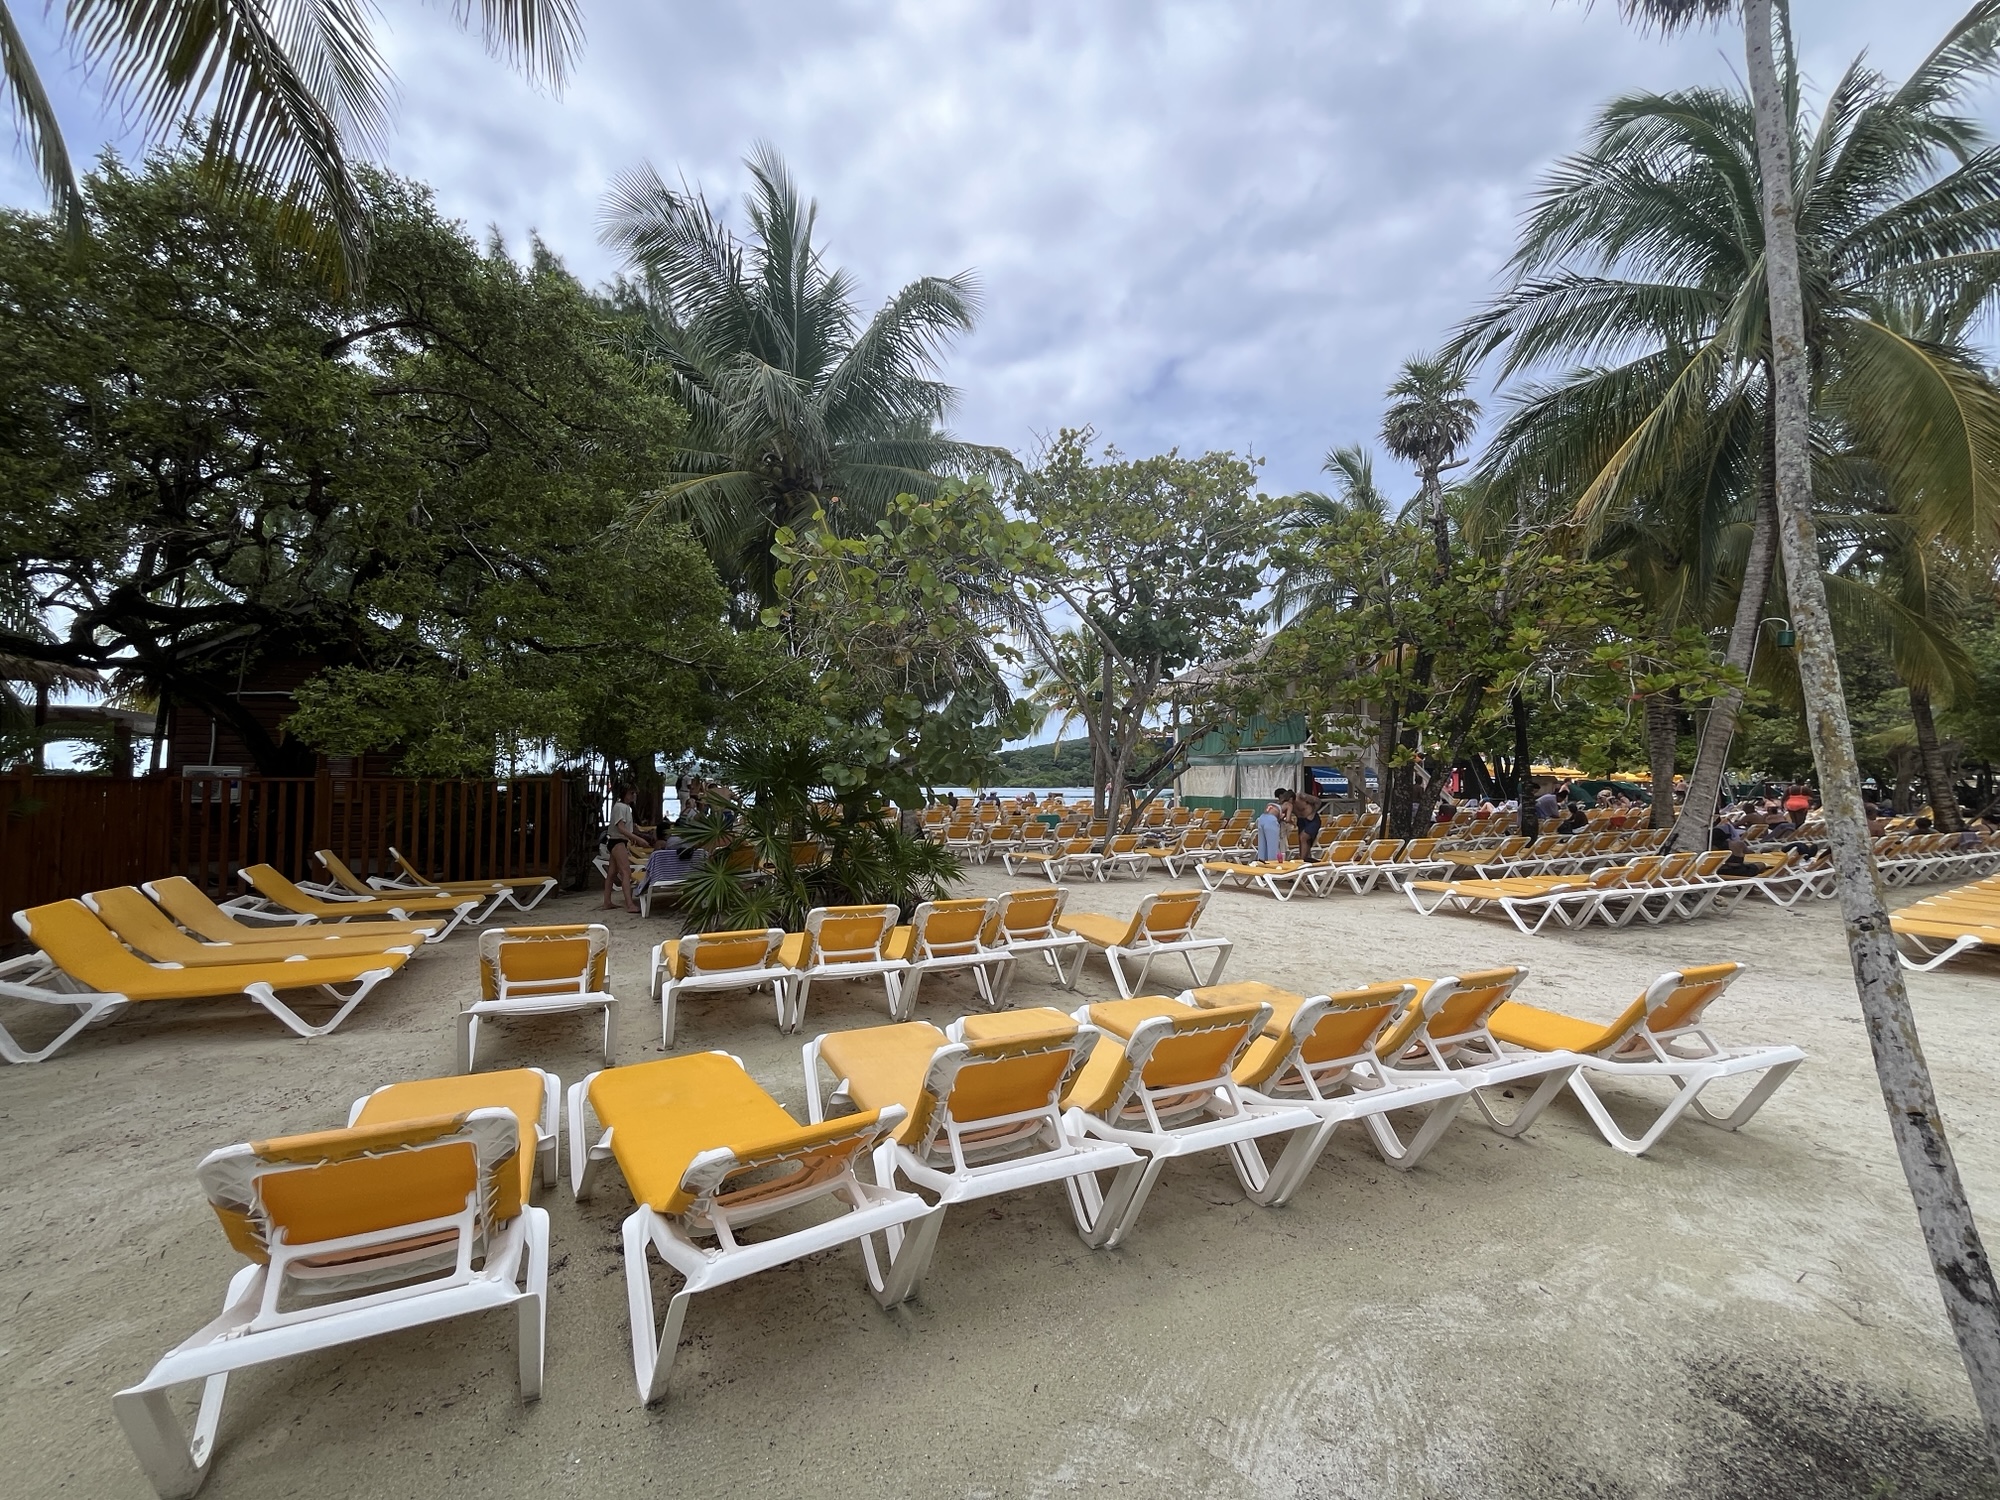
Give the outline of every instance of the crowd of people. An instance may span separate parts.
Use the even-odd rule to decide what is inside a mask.
[[[601,909],[614,909],[614,896],[622,901],[626,911],[636,915],[640,910],[634,876],[654,851],[672,851],[693,868],[708,856],[704,846],[717,824],[726,830],[736,817],[736,792],[725,784],[708,782],[698,775],[684,775],[675,782],[675,813],[643,826],[636,822],[633,805],[636,789],[629,780],[614,785],[612,804],[598,847],[605,862],[605,881]]]

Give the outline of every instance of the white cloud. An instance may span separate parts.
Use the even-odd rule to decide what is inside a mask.
[[[436,7],[396,5],[384,29],[403,95],[389,163],[434,185],[445,210],[520,245],[531,226],[588,278],[616,269],[596,240],[596,204],[614,174],[645,159],[724,198],[742,186],[740,159],[755,139],[773,141],[820,204],[823,240],[873,301],[916,274],[977,268],[986,286],[986,317],[949,366],[965,397],[955,424],[966,436],[1028,450],[1039,433],[1087,421],[1131,452],[1225,446],[1266,455],[1274,491],[1311,484],[1328,445],[1373,435],[1383,387],[1404,355],[1430,346],[1491,290],[1533,176],[1576,141],[1593,107],[1618,90],[1729,79],[1741,46],[1733,29],[1663,43],[1624,28],[1608,0],[1591,9],[1567,0],[1284,0],[823,3],[777,0],[737,6],[586,0],[587,52],[564,98],[543,96],[491,60]],[[1828,0],[1796,6],[1810,76],[1823,86],[1864,45],[1891,72],[1908,68],[1963,8],[1962,0]],[[108,132],[59,58],[50,79],[80,157]],[[19,154],[0,163],[0,197],[38,201]],[[15,10],[50,57],[38,7]]]

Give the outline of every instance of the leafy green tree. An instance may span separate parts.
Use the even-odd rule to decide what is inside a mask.
[[[376,267],[365,290],[341,298],[264,220],[214,208],[194,159],[160,155],[135,174],[111,161],[84,183],[93,233],[73,256],[53,218],[0,212],[0,559],[0,651],[58,668],[117,672],[130,689],[201,709],[237,729],[266,773],[309,769],[308,739],[269,736],[234,692],[262,663],[307,661],[327,669],[295,728],[333,749],[401,745],[413,769],[485,769],[508,732],[573,745],[628,720],[681,744],[722,704],[745,646],[723,637],[723,599],[703,557],[684,533],[628,546],[606,530],[659,475],[680,416],[671,399],[603,340],[604,316],[564,270],[540,249],[523,265],[495,245],[483,254],[411,183],[363,173]],[[601,747],[621,756],[642,747],[619,740]],[[650,682],[651,707],[626,701]]]
[[[827,265],[814,239],[818,205],[802,200],[785,164],[766,146],[750,157],[749,242],[739,241],[699,193],[669,188],[649,166],[622,176],[606,202],[604,236],[643,279],[636,291],[645,315],[633,337],[634,351],[657,365],[693,422],[673,444],[673,469],[647,497],[638,519],[684,520],[695,529],[725,580],[761,607],[777,599],[771,550],[778,533],[826,514],[843,532],[864,533],[899,494],[935,495],[944,476],[996,472],[1012,464],[1005,451],[959,442],[939,429],[957,394],[935,376],[949,341],[973,327],[980,299],[972,274],[921,278],[898,290],[872,318],[862,321],[853,277]]]
[[[1255,642],[1266,551],[1278,507],[1255,489],[1255,463],[1222,451],[1185,459],[1176,452],[1130,461],[1109,445],[1093,460],[1090,429],[1064,429],[1012,491],[1013,505],[1038,523],[1050,554],[1036,577],[1047,607],[1022,621],[1036,684],[1079,708],[1093,748],[1097,802],[1116,830],[1137,771],[1166,766],[1141,764],[1150,726],[1177,692],[1185,703],[1190,689],[1173,681],[1181,667],[1234,657]],[[1071,630],[1089,636],[1090,650],[1063,639]],[[1209,719],[1195,703],[1195,732],[1205,732]]]
[[[370,33],[375,7],[357,0],[264,0],[258,4],[217,4],[194,0],[67,0],[61,11],[67,38],[101,81],[109,101],[122,107],[157,139],[186,127],[202,141],[196,180],[228,211],[270,214],[286,240],[312,248],[340,281],[359,279],[368,254],[369,191],[349,160],[351,143],[372,150],[387,132],[392,79]],[[89,221],[86,194],[77,181],[59,121],[5,0],[0,0],[0,78],[68,241],[79,242]],[[463,25],[477,9],[487,49],[554,87],[560,87],[582,39],[576,0],[461,0],[452,10]]]
[[[1748,673],[1778,545],[1776,384],[1760,152],[1754,101],[1740,90],[1686,89],[1618,98],[1601,110],[1586,147],[1556,166],[1537,193],[1512,264],[1514,285],[1463,328],[1448,352],[1499,357],[1503,377],[1558,370],[1521,388],[1480,470],[1505,508],[1574,511],[1595,550],[1612,549],[1655,574],[1677,622],[1731,622],[1726,663]],[[1896,504],[1909,507],[1922,532],[1972,544],[1992,535],[2000,512],[2000,398],[1964,341],[1908,330],[1897,311],[1909,297],[1984,305],[2000,258],[2000,161],[1960,105],[2000,61],[2000,39],[1990,7],[1977,7],[1903,83],[1893,84],[1857,60],[1839,79],[1816,120],[1804,116],[1793,84],[1781,90],[1787,156],[1798,161],[1794,224],[1803,268],[1801,317],[1812,333],[1811,446],[1871,464]],[[1676,844],[1703,847],[1741,699],[1732,689],[1710,706],[1689,791],[1690,822]]]
[[[1843,348],[1842,329],[1808,298],[1809,275],[1828,268],[1800,229],[1822,158],[1800,152],[1796,130],[1798,87],[1788,5],[1742,0],[1748,83],[1754,123],[1757,211],[1767,245],[1760,279],[1768,297],[1773,492],[1781,554],[1798,635],[1801,684],[1858,994],[1892,1131],[1940,1289],[1995,1458],[2000,1461],[2000,1291],[1947,1141],[1909,1001],[1866,824],[1813,511],[1813,393],[1815,368],[1841,363],[1856,371],[1855,390],[1882,398],[1871,408],[1857,398],[1846,408],[1858,432],[1901,431],[1879,456],[1914,506],[1944,508],[1939,523],[1976,521],[1983,484],[1965,482],[1963,454],[1986,445],[1952,442],[1952,424],[1964,427],[1969,381],[1955,379],[1946,364],[1855,324],[1855,343]],[[1976,125],[1941,110],[2000,57],[2000,4],[1980,0],[1901,89],[1837,90],[1834,98],[1867,95],[1870,114],[1892,126],[1848,177],[1864,207],[1869,193],[1976,141]],[[1990,224],[1997,194],[1971,180],[1976,168],[2000,168],[1991,154],[1982,152],[1889,219],[1874,248],[1900,242],[1908,259],[1876,266],[1893,280],[1962,264],[1981,280],[1996,253]],[[1623,0],[1623,9],[1667,30],[1733,13],[1730,0]],[[1915,430],[1895,398],[1913,373],[1928,390],[1929,431]],[[1905,487],[1919,473],[1938,482]]]

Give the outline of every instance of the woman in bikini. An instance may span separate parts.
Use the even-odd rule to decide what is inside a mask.
[[[614,789],[614,803],[603,840],[607,855],[607,869],[601,909],[611,909],[614,887],[621,893],[627,913],[639,914],[633,888],[631,857],[631,846],[638,836],[630,803],[633,793],[631,785],[620,783]]]
[[[1321,800],[1309,774],[1299,789],[1292,794],[1291,804],[1299,845],[1298,858],[1309,863],[1313,857],[1313,845],[1321,830]]]

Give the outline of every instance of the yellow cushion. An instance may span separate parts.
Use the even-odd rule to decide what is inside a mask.
[[[1134,934],[1134,919],[1120,919],[1093,912],[1079,912],[1065,915],[1056,922],[1057,928],[1080,936],[1093,945],[1103,948],[1122,945],[1128,942]]]
[[[681,1180],[697,1154],[724,1146],[743,1156],[800,1133],[802,1127],[730,1057],[704,1052],[605,1070],[593,1079],[588,1096],[600,1122],[613,1130],[612,1150],[635,1199],[662,1213],[679,1213],[692,1199],[681,1191]]]
[[[1192,990],[1189,996],[1197,1006],[1210,1009],[1246,1004],[1270,1004],[1273,1013],[1265,1033],[1271,1036],[1283,1036],[1306,997],[1261,981],[1242,981]]]
[[[509,1108],[520,1122],[520,1147],[508,1185],[518,1193],[510,1205],[504,1189],[495,1215],[502,1220],[511,1219],[532,1192],[537,1142],[536,1130],[545,1101],[543,1076],[531,1069],[516,1069],[488,1073],[461,1075],[399,1083],[380,1090],[366,1100],[355,1122],[357,1126],[385,1125],[445,1114],[464,1114],[480,1108]]]
[[[1266,1084],[1289,1049],[1282,1035],[1273,1035],[1268,1031],[1253,1040],[1242,1056],[1232,1074],[1236,1081],[1246,1087],[1256,1088]]]
[[[1143,1021],[1163,1015],[1172,1017],[1185,1014],[1188,1008],[1171,999],[1160,996],[1144,996],[1128,999],[1093,1003],[1088,1012],[1090,1021],[1101,1029],[1120,1037],[1128,1037]]]
[[[794,968],[804,968],[809,935],[802,932],[786,934],[778,953],[778,961],[781,965]]]
[[[1098,1040],[1090,1057],[1073,1081],[1061,1102],[1064,1108],[1079,1108],[1090,1113],[1100,1113],[1111,1106],[1124,1083],[1128,1070],[1124,1049],[1109,1036]]]
[[[884,954],[886,958],[907,960],[911,958],[914,946],[914,927],[909,925],[898,925],[892,929],[889,937],[884,945]]]
[[[821,1044],[820,1056],[833,1073],[847,1081],[846,1095],[861,1109],[879,1109],[892,1103],[902,1105],[909,1114],[895,1135],[906,1144],[917,1136],[925,1125],[928,1111],[919,1107],[924,1081],[933,1055],[948,1042],[944,1033],[928,1023],[920,1021],[893,1025],[867,1027],[827,1034]]]
[[[1572,1051],[1589,1053],[1615,1040],[1631,1027],[1624,1018],[1610,1026],[1573,1017],[1508,1000],[1497,1009],[1487,1023],[1492,1033],[1499,1040],[1536,1051]]]
[[[1065,1025],[1075,1026],[1073,1020],[1065,1012],[1049,1007],[1033,1007],[997,1013],[967,1016],[962,1023],[962,1034],[968,1043],[1003,1041],[1053,1030]]]

